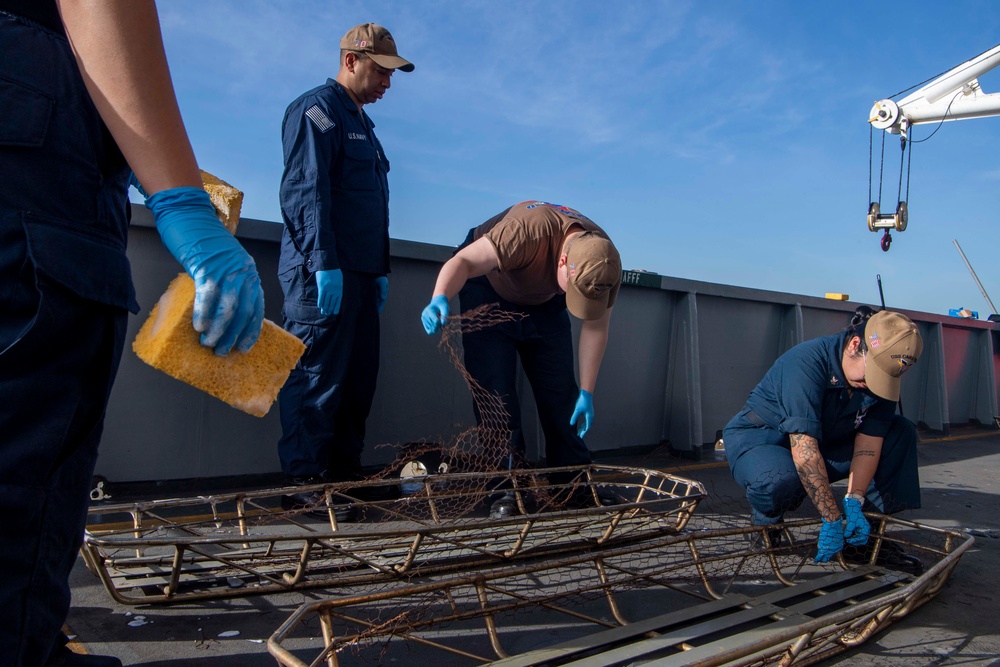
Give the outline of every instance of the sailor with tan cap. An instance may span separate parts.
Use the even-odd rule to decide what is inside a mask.
[[[389,89],[394,71],[413,72],[414,64],[399,56],[393,36],[383,26],[367,23],[349,29],[341,41],[338,76],[303,94],[289,105],[282,124],[284,167],[279,194],[284,225],[278,271],[284,297],[284,328],[304,341],[308,347],[279,395],[282,434],[278,447],[282,468],[292,485],[360,479],[365,424],[374,396],[379,360],[379,315],[388,295],[389,250],[388,183],[389,162],[364,106],[381,100]],[[310,504],[314,498],[306,494],[291,494],[282,498],[286,509]],[[350,517],[346,508],[338,515],[343,521]]]
[[[513,206],[470,231],[465,243],[440,270],[430,304],[423,310],[422,324],[429,335],[437,332],[450,313],[449,299],[458,294],[463,313],[487,303],[497,303],[500,311],[518,314],[521,318],[463,335],[466,370],[486,391],[502,400],[506,424],[490,424],[508,433],[506,451],[499,451],[498,467],[517,467],[524,464],[525,448],[516,383],[516,369],[518,357],[531,386],[546,444],[546,464],[551,467],[589,464],[591,456],[582,438],[594,422],[593,393],[607,342],[611,314],[621,283],[622,268],[618,251],[605,232],[589,218],[569,207],[538,201],[525,201]],[[570,322],[567,312],[582,320],[578,349],[580,383],[576,383]],[[500,517],[514,513],[514,500],[508,497],[494,503],[492,514]],[[481,429],[484,421],[478,406],[474,406]]]
[[[902,377],[918,361],[924,345],[917,326],[903,314],[887,311],[875,312],[862,305],[845,331],[801,343],[780,356],[758,385],[751,392],[743,409],[727,425],[722,433],[729,465],[734,478],[745,488],[754,524],[774,526],[768,532],[772,539],[780,538],[784,514],[797,508],[808,495],[822,518],[816,561],[827,562],[843,550],[846,559],[860,561],[870,557],[870,526],[862,510],[892,513],[921,507],[916,445],[916,427],[896,411]],[[883,542],[878,560],[901,570],[920,571],[920,561]],[[844,502],[838,504],[830,482],[848,479]]]

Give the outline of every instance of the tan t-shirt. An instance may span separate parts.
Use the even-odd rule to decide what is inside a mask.
[[[606,233],[595,223],[582,214],[568,207],[539,201],[526,201],[515,205],[476,228],[473,234],[475,241],[485,236],[495,248],[499,261],[498,269],[487,274],[488,280],[499,296],[508,301],[522,305],[538,305],[562,293],[557,283],[556,272],[564,238],[571,230],[594,231],[606,237]],[[610,297],[610,305],[614,303],[618,289],[617,285]]]

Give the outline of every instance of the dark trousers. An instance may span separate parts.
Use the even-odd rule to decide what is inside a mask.
[[[39,275],[37,285],[23,280],[14,300],[0,309],[0,531],[0,662],[26,667],[42,665],[60,632],[70,605],[69,575],[81,546],[105,409],[124,343],[126,311],[82,300]]]
[[[522,306],[500,299],[485,277],[468,280],[459,295],[462,312],[490,303],[498,303],[500,310],[522,314],[523,318],[462,335],[466,368],[470,374],[495,401],[487,406],[474,405],[482,444],[487,455],[492,455],[497,468],[515,467],[525,461],[525,445],[520,407],[516,386],[518,358],[531,386],[545,440],[546,464],[552,467],[587,464],[591,461],[590,452],[570,421],[579,392],[575,377],[571,328],[564,298],[558,297],[538,306]],[[489,409],[489,414],[483,414],[484,407]]]
[[[723,437],[728,450],[731,444],[742,453],[728,463],[736,481],[745,488],[755,524],[760,525],[778,522],[785,512],[796,509],[807,496],[794,466],[787,436],[765,426],[756,426],[738,415],[724,430]],[[920,495],[915,428],[911,422],[896,414],[884,439],[879,463],[866,495],[866,507],[886,514],[920,507]],[[825,460],[827,473],[832,483],[849,477],[855,442],[852,436],[835,441],[821,443],[820,451]]]
[[[344,292],[339,316],[322,317],[315,306],[315,279],[299,266],[281,277],[286,299],[284,328],[301,339],[306,344],[306,350],[278,395],[282,433],[278,448],[283,473],[294,478],[328,473],[332,480],[349,480],[361,475],[361,460],[367,420],[375,393],[380,354],[380,325],[376,299],[375,275],[344,271]]]
[[[0,665],[17,667],[44,666],[53,648],[62,645],[61,629],[70,605],[69,577],[83,538],[92,479],[108,398],[123,348],[127,309],[136,309],[124,244],[127,231],[126,187],[129,170],[88,97],[66,38],[0,13],[0,241]]]

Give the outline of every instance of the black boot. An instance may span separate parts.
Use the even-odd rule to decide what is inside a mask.
[[[555,500],[556,507],[560,509],[587,509],[597,507],[610,507],[623,503],[622,498],[611,489],[601,486],[594,489],[588,486],[577,486],[557,494]]]
[[[104,656],[74,653],[64,646],[61,646],[51,654],[45,667],[123,667],[123,663],[117,658],[110,656]]]
[[[324,520],[329,519],[325,493],[321,490],[311,490],[281,495],[281,507],[285,510],[309,510],[304,513],[309,517]],[[339,500],[336,496],[331,499],[331,505],[334,511],[334,516],[338,522],[350,522],[356,517],[356,511],[353,505],[343,500]],[[310,486],[325,483],[323,476],[312,475],[314,476],[294,477],[287,479],[289,486]]]
[[[342,494],[363,502],[373,502],[398,499],[401,495],[399,485],[396,481],[382,480],[371,480],[363,474],[360,468],[354,468],[336,473],[328,473],[329,482],[368,482],[367,484],[343,489]]]
[[[515,496],[512,492],[508,492],[492,503],[490,509],[490,519],[502,519],[517,515],[519,512]]]
[[[905,552],[902,546],[894,542],[883,540],[880,545],[878,553],[875,559],[875,564],[894,570],[901,571],[916,576],[922,575],[924,568],[923,563],[916,557]],[[859,546],[846,545],[843,555],[846,562],[854,564],[863,564],[870,563],[876,539],[870,538],[867,545]]]
[[[751,533],[750,536],[751,548],[755,550],[766,550],[780,547],[786,534],[783,525],[783,518],[779,518],[776,523],[762,524],[757,525],[763,531]],[[766,543],[764,538],[765,532],[767,539]]]

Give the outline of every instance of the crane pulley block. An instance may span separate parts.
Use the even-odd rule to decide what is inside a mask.
[[[893,229],[900,232],[905,231],[908,220],[908,208],[906,202],[899,202],[896,209],[895,213],[888,213],[884,214],[880,212],[880,206],[876,201],[870,204],[867,221],[869,230],[873,232],[883,229]]]

